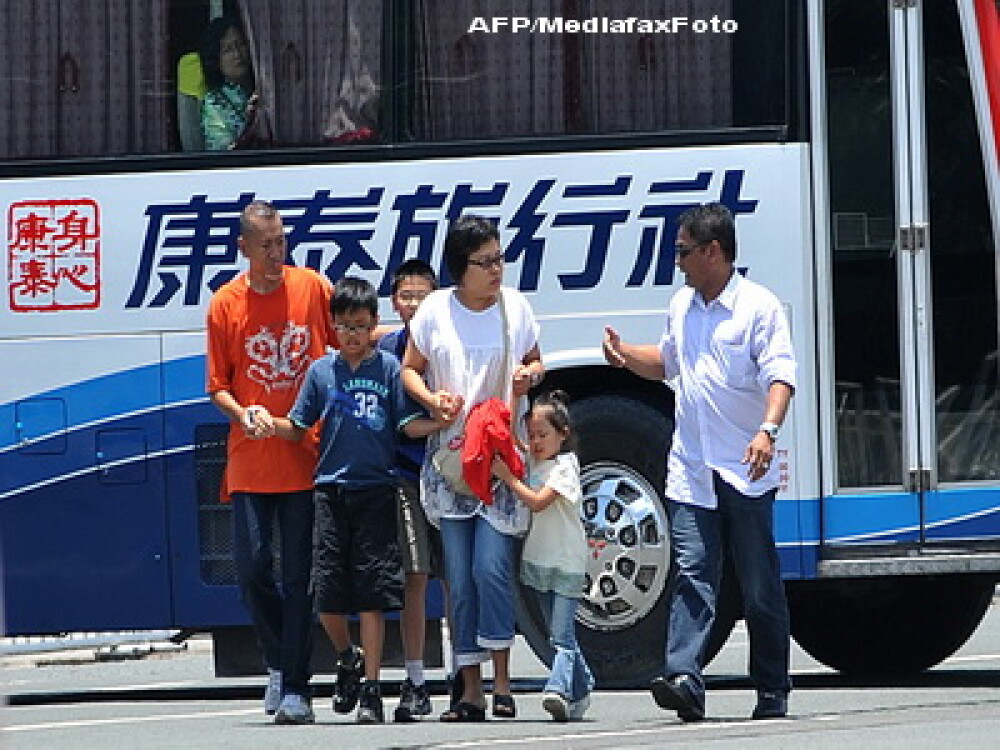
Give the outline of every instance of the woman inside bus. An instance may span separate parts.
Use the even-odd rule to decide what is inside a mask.
[[[205,32],[200,50],[202,66],[207,90],[202,100],[201,125],[206,149],[213,151],[243,148],[256,144],[257,100],[254,77],[247,40],[238,22],[230,17],[221,17],[212,20]]]
[[[424,300],[410,324],[411,336],[404,355],[402,378],[408,393],[448,426],[430,437],[421,475],[421,500],[429,520],[441,530],[445,573],[450,589],[452,640],[461,689],[452,706],[441,717],[442,721],[484,721],[486,708],[480,663],[493,659],[493,716],[511,718],[516,714],[509,679],[509,652],[514,639],[513,562],[515,537],[527,531],[530,514],[504,483],[496,484],[487,502],[451,488],[434,463],[435,452],[463,433],[469,411],[492,396],[518,401],[544,374],[538,341],[539,327],[527,300],[516,289],[501,289],[504,261],[496,224],[480,216],[463,216],[450,227],[444,244],[444,264],[457,286],[433,292]]]

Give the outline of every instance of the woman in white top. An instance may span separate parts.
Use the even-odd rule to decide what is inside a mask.
[[[492,396],[519,401],[544,375],[538,341],[539,327],[525,298],[515,289],[501,289],[504,259],[496,226],[484,217],[466,216],[454,221],[445,240],[444,261],[457,287],[439,290],[427,296],[410,324],[411,336],[404,356],[402,378],[409,394],[449,426],[429,438],[421,476],[421,499],[429,521],[441,528],[446,577],[450,590],[452,641],[462,689],[457,701],[440,717],[444,721],[484,721],[486,704],[479,664],[491,657],[494,669],[493,716],[509,718],[516,714],[509,681],[509,650],[514,638],[513,570],[514,538],[527,530],[531,514],[506,486],[498,485],[489,505],[470,495],[456,493],[438,472],[431,460],[440,446],[461,435],[470,409]],[[508,330],[505,348],[503,332]],[[508,361],[507,372],[500,372]]]
[[[529,471],[527,482],[520,481],[500,458],[494,459],[493,470],[535,514],[522,554],[521,580],[538,591],[542,610],[550,630],[550,640],[556,652],[550,676],[543,690],[542,705],[557,721],[582,718],[589,704],[594,679],[575,637],[575,615],[584,586],[587,548],[585,532],[580,517],[581,488],[579,463],[570,446],[573,441],[566,394],[557,390],[536,398],[528,417]]]

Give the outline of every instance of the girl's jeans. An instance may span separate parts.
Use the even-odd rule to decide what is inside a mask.
[[[594,684],[594,678],[577,643],[575,635],[575,616],[579,599],[568,597],[551,591],[539,593],[539,602],[550,633],[550,642],[555,649],[555,655],[552,665],[551,673],[543,691],[558,693],[570,701],[579,701],[591,692]]]

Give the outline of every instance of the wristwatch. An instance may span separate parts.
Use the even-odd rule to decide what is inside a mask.
[[[777,423],[771,422],[762,422],[759,427],[759,431],[768,435],[772,442],[776,441],[778,436],[780,427]]]

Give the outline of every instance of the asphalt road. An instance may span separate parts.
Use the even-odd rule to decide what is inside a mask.
[[[517,681],[518,719],[474,725],[445,725],[431,719],[412,725],[358,726],[331,712],[328,698],[317,698],[317,725],[302,727],[277,727],[269,722],[260,709],[261,679],[214,679],[209,643],[197,640],[184,651],[149,655],[135,660],[96,662],[92,650],[0,659],[0,688],[12,703],[0,713],[0,746],[6,750],[26,748],[71,748],[75,750],[109,750],[113,748],[391,748],[609,748],[627,747],[792,748],[992,748],[1000,746],[1000,609],[994,605],[974,637],[954,657],[927,673],[905,680],[860,682],[848,680],[817,664],[796,647],[791,715],[785,720],[761,722],[747,719],[755,697],[744,675],[747,652],[746,632],[740,626],[709,670],[708,722],[684,726],[670,713],[659,711],[645,691],[599,691],[584,722],[553,724],[540,707],[539,692],[546,668],[522,645],[516,650],[513,663]],[[330,677],[322,674],[315,680],[320,692],[329,692]],[[445,709],[444,696],[435,697],[435,710]],[[398,680],[401,672],[391,669],[387,677]],[[441,672],[431,674],[440,687]],[[396,700],[386,699],[389,712]]]

